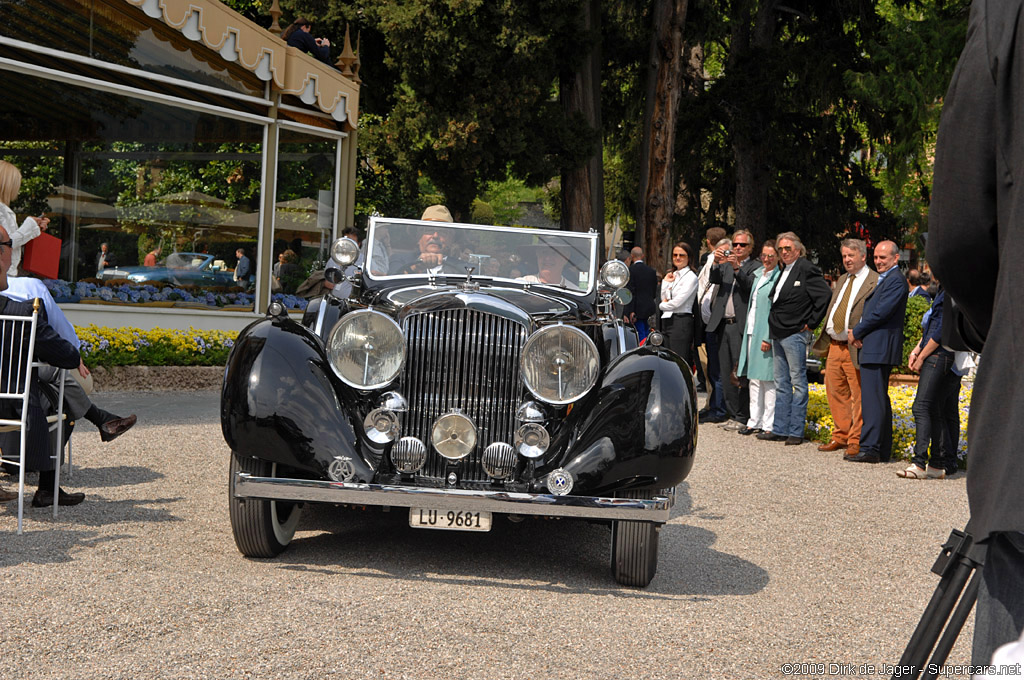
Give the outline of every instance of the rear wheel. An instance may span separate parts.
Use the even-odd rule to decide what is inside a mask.
[[[301,504],[268,500],[236,498],[234,492],[237,473],[244,472],[256,477],[277,477],[277,464],[232,452],[230,469],[229,498],[230,518],[234,539],[240,552],[249,557],[273,557],[281,553],[292,540],[301,514]]]
[[[637,521],[617,520],[612,522],[611,555],[611,570],[616,581],[623,585],[637,587],[646,587],[654,578],[657,568],[660,524]],[[643,499],[650,499],[661,492],[647,491],[621,493],[621,497]]]

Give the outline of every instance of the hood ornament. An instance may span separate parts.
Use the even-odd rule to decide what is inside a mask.
[[[460,290],[469,291],[478,291],[480,288],[479,282],[473,281],[472,276],[476,268],[476,266],[468,265],[463,268],[467,271],[467,276],[465,281],[456,285]]]

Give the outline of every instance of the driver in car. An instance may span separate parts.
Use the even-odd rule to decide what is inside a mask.
[[[392,263],[392,274],[467,274],[466,267],[471,266],[450,255],[452,246],[451,241],[451,235],[448,229],[440,227],[425,231],[418,240],[419,253]]]

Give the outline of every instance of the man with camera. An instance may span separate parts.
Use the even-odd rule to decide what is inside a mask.
[[[725,424],[726,429],[737,430],[744,428],[749,417],[749,397],[747,380],[736,376],[735,372],[738,364],[750,293],[753,281],[753,272],[760,266],[760,262],[752,257],[754,242],[752,233],[744,228],[734,233],[729,246],[716,248],[713,253],[714,264],[709,273],[709,282],[717,287],[710,318],[707,324],[707,331],[715,333],[718,340],[718,354],[721,379],[729,421]]]

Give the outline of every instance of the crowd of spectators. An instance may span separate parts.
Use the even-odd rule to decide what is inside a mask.
[[[842,452],[846,461],[866,463],[886,462],[892,457],[892,409],[887,390],[892,369],[903,363],[904,334],[919,331],[904,328],[907,299],[920,294],[931,303],[920,328],[921,340],[909,356],[909,367],[921,375],[913,408],[916,430],[913,461],[897,475],[910,479],[941,479],[957,471],[960,379],[972,367],[967,352],[954,352],[941,345],[944,295],[940,284],[929,273],[911,269],[906,278],[898,266],[899,248],[891,241],[878,242],[873,251],[874,270],[868,264],[868,244],[857,238],[844,239],[839,246],[844,272],[831,283],[808,257],[798,234],[785,232],[757,246],[751,232],[741,228],[729,237],[723,228],[708,228],[699,259],[690,244],[681,241],[672,247],[672,267],[657,284],[657,273],[645,263],[642,248],[620,254],[630,267],[632,301],[625,311],[625,321],[634,324],[641,340],[648,334],[646,320],[651,319],[665,336],[666,342],[695,372],[699,390],[709,394],[698,418],[746,436],[793,446],[803,444],[809,395],[807,360],[810,352],[825,359],[824,379],[827,398],[834,425],[831,440],[817,447],[824,452]]]

